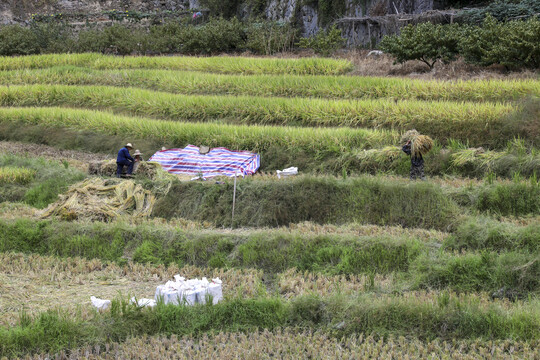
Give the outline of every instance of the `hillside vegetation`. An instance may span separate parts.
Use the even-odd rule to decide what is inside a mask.
[[[0,140],[7,141],[0,146],[0,308],[0,358],[86,357],[99,359],[183,356],[187,358],[245,358],[359,357],[403,358],[538,358],[540,327],[540,219],[539,84],[538,80],[432,81],[351,76],[355,65],[345,60],[311,58],[297,59],[233,57],[119,57],[91,54],[0,57]],[[43,220],[41,211],[89,175],[87,162],[114,156],[120,147],[129,141],[148,158],[162,147],[179,148],[190,144],[252,151],[261,154],[261,170],[249,178],[188,181],[182,178],[151,179],[139,174],[132,181],[158,196],[149,219],[123,217],[116,221],[90,221],[68,212]],[[128,304],[130,296],[153,298],[155,287],[179,273],[187,277],[221,277],[225,299],[217,305],[176,306],[160,303],[152,309]],[[414,128],[434,139],[433,149],[425,157],[427,181],[409,181],[410,158],[401,151],[401,134]],[[100,313],[89,305],[90,296],[113,299],[111,309]],[[278,179],[275,170],[298,165],[300,176]]]

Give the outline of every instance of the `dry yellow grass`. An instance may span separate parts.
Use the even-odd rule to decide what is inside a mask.
[[[392,287],[393,281],[392,276],[388,276],[376,275],[372,278],[366,275],[345,275],[331,276],[306,272],[300,272],[294,269],[290,269],[283,273],[279,274],[277,278],[280,295],[289,298],[309,294],[316,294],[322,296],[331,296],[337,294],[344,294],[362,292],[376,289],[380,291],[389,291]]]
[[[220,277],[223,281],[224,296],[234,296],[251,297],[265,290],[261,280],[263,271],[247,269],[248,270],[204,269],[188,266],[182,268],[136,264],[131,263],[125,266],[104,263],[99,260],[88,260],[80,258],[61,259],[47,256],[0,253],[0,326],[11,325],[16,322],[20,311],[24,308],[28,313],[33,314],[60,306],[70,312],[82,311],[83,315],[92,311],[90,296],[109,299],[124,295],[152,298],[157,286],[172,278],[174,274],[181,274],[187,278],[202,277]]]
[[[49,357],[44,354],[26,358],[30,359],[78,359],[82,358],[90,360],[127,359],[217,359],[223,360],[295,359],[434,359],[462,360],[483,359],[540,359],[540,345],[539,341],[525,342],[508,340],[500,341],[444,341],[438,340],[428,341],[392,336],[388,337],[384,340],[360,334],[340,339],[335,338],[323,333],[290,329],[280,329],[271,332],[266,330],[247,333],[219,333],[215,335],[204,335],[198,339],[190,337],[146,337],[132,338],[122,344],[116,343],[73,350],[70,354],[62,353],[55,357]]]

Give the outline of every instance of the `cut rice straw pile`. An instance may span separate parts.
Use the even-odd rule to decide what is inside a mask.
[[[52,204],[42,212],[41,218],[46,218],[58,216],[66,220],[84,219],[98,221],[109,221],[123,217],[138,218],[147,218],[151,214],[156,198],[150,191],[143,189],[140,184],[136,184],[130,180],[124,180],[92,178],[76,184],[70,188],[66,195],[61,195],[61,199],[57,202]]]
[[[411,141],[411,152],[413,156],[425,155],[432,149],[434,144],[432,139],[428,136],[422,135],[414,129],[408,131],[402,136],[401,141],[402,144],[406,144],[409,141]]]

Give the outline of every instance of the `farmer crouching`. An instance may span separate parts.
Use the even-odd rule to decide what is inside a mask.
[[[138,168],[143,160],[142,155],[142,154],[139,150],[135,150],[135,152],[133,155],[135,161],[133,169],[133,173],[137,173]]]
[[[127,175],[130,176],[132,175],[135,162],[135,159],[130,155],[129,151],[133,149],[132,143],[127,143],[126,146],[119,150],[117,158],[117,171],[116,175],[118,178],[121,177],[125,165],[128,167],[127,171]]]
[[[402,147],[402,151],[406,153],[407,155],[411,156],[411,160],[410,179],[413,180],[417,179],[418,177],[422,180],[426,180],[424,173],[424,161],[422,155],[418,152],[412,155],[411,146],[411,139]]]

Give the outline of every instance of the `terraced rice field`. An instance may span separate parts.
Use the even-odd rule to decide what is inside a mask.
[[[317,359],[321,358],[540,359],[540,167],[538,106],[539,80],[435,81],[349,76],[354,66],[346,60],[221,57],[115,57],[90,54],[0,58],[0,280],[0,358],[124,358]],[[119,147],[129,140],[148,157],[157,150],[194,144],[255,151],[262,155],[261,174],[237,182],[235,217],[231,219],[233,182],[225,178],[223,184],[174,180],[157,201],[150,220],[129,219],[108,223],[63,218],[39,220],[39,212],[73,184],[88,177],[87,162],[114,157]],[[178,273],[186,277],[221,277],[226,299],[217,305],[137,307],[127,303],[130,296],[152,297],[156,287]],[[412,127],[434,138],[436,146],[426,158],[427,182],[414,182],[407,179],[410,161],[399,149],[400,135]],[[114,300],[111,310],[98,313],[90,304],[90,295]],[[300,176],[277,180],[274,170],[298,165]],[[151,186],[149,179],[135,178],[144,186]]]

